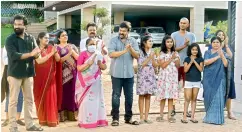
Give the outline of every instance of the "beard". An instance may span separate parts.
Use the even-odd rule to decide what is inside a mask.
[[[125,39],[126,36],[123,34],[119,34],[119,35],[121,39]]]
[[[24,33],[24,29],[22,28],[15,28],[14,31],[17,36],[22,35]]]

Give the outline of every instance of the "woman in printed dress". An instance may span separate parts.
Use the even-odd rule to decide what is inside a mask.
[[[155,69],[158,65],[156,62],[155,58],[155,54],[152,50],[153,41],[151,36],[145,36],[141,41],[141,49],[140,56],[138,60],[138,64],[137,81],[137,89],[136,91],[139,96],[139,101],[138,101],[140,113],[140,124],[147,123],[149,124],[153,122],[149,120],[148,119],[148,115],[150,107],[150,101],[151,95],[155,93],[157,87],[155,73]],[[144,107],[144,102],[145,104],[145,118],[143,113]]]
[[[170,123],[174,123],[175,122],[175,118],[171,116],[171,113],[173,109],[173,99],[178,99],[178,93],[179,95],[178,88],[178,79],[177,81],[178,75],[178,68],[180,65],[180,61],[178,53],[175,51],[175,47],[173,39],[169,36],[165,36],[163,39],[161,47],[161,52],[159,60],[159,63],[162,69],[160,71],[158,78],[158,88],[156,96],[156,100],[159,100],[160,102],[160,116],[155,119],[159,122],[163,121],[163,113],[165,105],[166,99],[168,99],[168,120]]]
[[[42,32],[38,34],[37,43],[42,51],[40,53],[42,58],[42,62],[36,62],[35,65],[35,69],[36,75],[34,78],[34,91],[33,89],[35,103],[36,107],[36,110],[40,125],[44,126],[46,125],[50,127],[56,127],[58,123],[58,116],[57,103],[56,82],[55,76],[56,74],[56,61],[60,61],[60,57],[57,51],[56,46],[48,45],[49,43],[49,37],[48,33]]]
[[[74,99],[75,93],[75,84],[77,71],[76,66],[76,62],[78,58],[78,50],[75,46],[75,45],[67,43],[68,39],[68,37],[66,31],[62,30],[58,32],[57,37],[57,41],[58,46],[57,49],[59,54],[61,58],[59,63],[57,63],[57,72],[56,76],[57,84],[57,101],[59,113],[59,118],[60,122],[64,122],[66,119],[72,121],[76,121],[77,111],[77,107],[75,103],[75,97]]]
[[[104,99],[104,94],[102,86],[101,77],[101,70],[105,70],[107,67],[105,63],[105,61],[101,53],[101,52],[96,50],[96,42],[93,38],[89,38],[88,40],[87,38],[86,45],[87,51],[83,51],[80,55],[77,63],[77,68],[78,72],[77,73],[76,88],[75,97],[77,105],[79,109],[78,116],[78,123],[79,127],[88,128],[94,128],[100,126],[107,126],[108,124],[107,120],[106,119],[106,115]]]

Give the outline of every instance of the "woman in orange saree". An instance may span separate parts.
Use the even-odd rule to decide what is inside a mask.
[[[34,99],[36,107],[37,115],[39,119],[39,124],[43,126],[55,127],[58,123],[58,116],[57,103],[56,82],[55,76],[56,72],[56,61],[60,61],[60,57],[58,54],[55,46],[49,45],[48,46],[49,41],[49,37],[48,33],[42,32],[38,35],[37,43],[39,46],[41,50],[41,54],[42,60],[41,62],[35,62],[35,69],[36,75],[34,78]]]

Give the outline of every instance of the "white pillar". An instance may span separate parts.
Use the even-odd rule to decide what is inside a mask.
[[[204,9],[205,9],[203,6],[197,5],[195,7],[190,9],[190,31],[194,33],[196,37],[196,40],[197,42],[205,40],[204,39],[204,34],[203,29],[204,31],[204,21],[205,13]]]
[[[65,28],[72,28],[72,19],[71,15],[66,15],[65,19],[66,23],[65,24]]]
[[[234,72],[235,84],[236,94],[236,98],[237,99],[233,100],[232,110],[236,113],[239,113],[241,117],[239,117],[241,120],[242,114],[242,60],[241,62],[242,54],[242,44],[241,46],[242,38],[242,24],[241,26],[242,20],[242,3],[241,1],[237,1],[236,4],[236,11],[235,34],[235,67]]]
[[[65,15],[59,15],[59,12],[57,12],[57,29],[64,28],[65,28],[66,24],[66,22]]]
[[[124,21],[124,12],[120,11],[118,12],[114,12],[114,24],[118,24],[118,25],[122,22]]]
[[[80,20],[81,24],[82,25],[83,25],[85,21],[84,18],[84,9],[82,7],[81,11],[80,15],[81,13],[80,18],[81,22]],[[84,39],[87,35],[86,31],[85,30],[81,28],[80,31],[81,29],[81,39]]]

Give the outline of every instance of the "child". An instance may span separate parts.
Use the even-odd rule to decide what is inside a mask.
[[[138,60],[138,64],[137,83],[137,89],[136,91],[139,96],[139,102],[138,100],[139,105],[140,115],[140,124],[144,124],[145,123],[149,124],[153,122],[149,120],[148,121],[148,116],[150,105],[150,100],[152,93],[153,95],[155,91],[157,86],[156,86],[155,67],[157,67],[158,63],[157,65],[154,55],[155,56],[154,50],[153,52],[152,49],[152,44],[153,46],[152,37],[150,36],[145,36],[141,41],[141,45],[140,56]],[[144,106],[144,102],[145,104],[145,118],[143,113]]]
[[[171,123],[175,123],[175,118],[171,116],[171,113],[173,109],[173,99],[178,99],[178,68],[180,65],[180,59],[178,54],[175,50],[174,42],[172,38],[169,36],[165,36],[163,39],[161,47],[161,53],[159,59],[159,64],[161,67],[161,69],[158,78],[158,89],[156,97],[157,98],[155,99],[160,101],[160,117],[158,117],[155,119],[159,122],[163,121],[163,113],[165,105],[166,99],[168,99],[168,121]]]
[[[203,70],[203,65],[204,60],[203,60],[201,51],[199,45],[195,43],[193,43],[188,47],[187,54],[188,57],[185,58],[184,63],[184,72],[186,73],[184,91],[184,96],[185,100],[184,105],[184,110],[183,119],[180,121],[183,123],[188,123],[186,114],[188,109],[189,103],[191,101],[192,112],[190,121],[194,123],[198,123],[198,121],[194,119],[195,112],[196,106],[196,101],[199,90],[200,87],[201,89],[201,73]]]
[[[104,95],[101,80],[101,70],[105,70],[107,66],[106,67],[105,61],[103,58],[102,54],[96,50],[96,43],[94,39],[90,38],[86,40],[86,43],[87,51],[83,51],[80,55],[78,59],[78,64],[77,69],[78,71],[76,85],[76,89],[75,98],[79,109],[78,116],[78,123],[80,127],[87,128],[94,128],[100,126],[107,126],[108,124],[107,120],[106,119],[106,115],[104,99]]]

